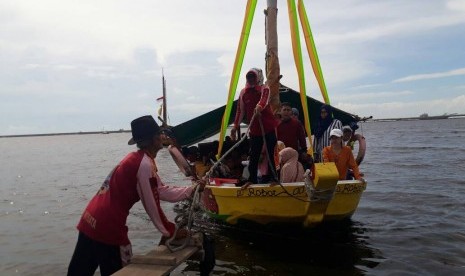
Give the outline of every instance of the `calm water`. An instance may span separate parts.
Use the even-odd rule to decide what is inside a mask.
[[[344,224],[328,225],[308,231],[262,227],[224,227],[205,220],[198,221],[198,227],[212,234],[216,241],[217,263],[213,275],[454,275],[465,275],[465,119],[446,120],[366,123],[361,126],[368,145],[367,157],[361,167],[369,183],[357,211],[350,222]],[[0,275],[64,275],[75,245],[77,234],[75,226],[83,209],[114,165],[133,148],[126,145],[129,134],[122,134],[37,137],[0,139]],[[142,206],[139,202],[133,209],[129,218],[130,237],[135,255],[147,252],[158,242],[160,235],[147,219]],[[164,182],[187,186],[188,181],[179,173],[165,149],[156,158]],[[174,274],[196,275],[197,262],[189,261],[177,269]],[[164,208],[169,217],[174,218],[173,204],[164,204]]]

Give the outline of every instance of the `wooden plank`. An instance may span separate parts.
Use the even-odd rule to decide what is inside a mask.
[[[196,247],[189,246],[176,252],[169,252],[157,253],[159,254],[153,252],[154,250],[146,255],[136,255],[131,259],[131,263],[136,264],[141,264],[164,265],[170,265],[170,266],[174,265],[179,264],[188,259],[192,255],[200,249]]]
[[[164,245],[158,246],[153,250],[144,255],[135,255],[131,260],[131,264],[112,275],[121,276],[144,276],[167,275],[178,266],[200,250],[202,243],[202,238],[200,234],[195,234],[192,238],[188,246],[178,251],[172,252]]]

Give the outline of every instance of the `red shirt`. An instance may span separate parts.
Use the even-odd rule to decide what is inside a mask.
[[[262,131],[260,125],[259,119],[261,118],[265,134],[274,131],[278,123],[273,114],[269,102],[270,91],[267,86],[261,85],[262,86],[248,87],[244,88],[241,92],[239,97],[234,124],[236,128],[240,125],[244,116],[245,115],[248,122],[250,123],[254,113],[256,106],[262,107],[261,115],[260,117],[256,117],[250,126],[250,136],[263,136]]]
[[[288,119],[290,120],[285,121],[281,120],[281,121],[277,127],[277,139],[285,144],[286,147],[291,147],[299,152],[303,149],[307,148],[305,137],[305,133],[302,124],[297,120],[293,118]]]
[[[142,200],[143,205],[154,225],[165,236],[170,236],[174,233],[175,225],[167,219],[163,211],[160,206],[160,200],[175,202],[189,197],[192,192],[193,187],[170,187],[163,184],[158,175],[154,159],[142,150],[128,154],[113,170],[107,177],[97,193],[88,204],[77,226],[78,230],[90,238],[100,242],[112,245],[126,245],[130,244],[127,233],[128,229],[126,222],[130,209],[137,201]]]

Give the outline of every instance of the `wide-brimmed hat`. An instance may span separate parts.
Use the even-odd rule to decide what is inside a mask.
[[[331,129],[330,136],[330,137],[334,136],[338,137],[342,137],[343,136],[343,132],[339,129],[333,129],[332,131]]]
[[[145,140],[150,139],[155,135],[160,133],[160,128],[154,119],[151,115],[146,115],[133,120],[131,123],[132,138],[128,141],[128,145],[133,145],[137,143]]]

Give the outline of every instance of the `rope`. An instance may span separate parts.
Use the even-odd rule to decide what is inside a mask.
[[[174,234],[164,243],[172,253],[180,250],[186,247],[189,243],[192,237],[191,229],[193,224],[194,212],[195,207],[199,205],[200,200],[199,191],[199,187],[197,184],[192,201],[190,202],[189,211],[187,214],[187,217],[185,213],[176,216],[175,221],[175,229]],[[230,149],[216,162],[213,165],[206,174],[207,178],[209,182],[209,177],[213,171],[229,153],[237,147],[246,139],[248,134],[250,130],[250,127],[256,116],[254,114],[251,120],[248,128],[246,133],[239,142],[238,142]],[[179,229],[183,229],[181,228],[186,227],[188,231],[187,237],[186,237],[181,245],[177,246],[172,242],[174,241]],[[199,179],[195,174],[194,179]]]
[[[214,162],[212,166],[207,172],[205,175],[209,179],[211,174],[221,163],[226,157],[246,139],[250,131],[250,128],[253,122],[256,117],[256,112],[252,117],[246,132],[241,139],[226,152],[218,161]]]
[[[307,202],[329,201],[332,199],[334,193],[334,189],[319,190],[315,188],[314,184],[310,176],[310,172],[311,173],[309,169],[307,169],[304,175],[305,186],[306,188],[309,200]]]
[[[277,176],[276,170],[275,169],[271,171],[273,171],[273,175],[275,179],[279,185],[287,195],[297,200],[305,202],[311,202],[317,200],[321,200],[322,196],[316,194],[328,192],[325,190],[320,191],[313,188],[313,184],[309,175],[309,171],[306,175],[305,181],[307,189],[307,193],[309,198],[309,200],[302,199],[288,192],[286,188],[282,184],[279,180]],[[206,177],[209,178],[211,174],[218,165],[223,161],[225,157],[229,154],[243,142],[247,137],[250,131],[250,127],[257,116],[258,113],[254,113],[254,114],[250,122],[247,130],[244,136],[232,147],[217,161],[215,162],[206,174]],[[272,168],[272,164],[269,156],[265,136],[264,129],[262,121],[260,116],[259,122],[266,151],[270,168]],[[307,179],[311,184],[307,186]]]
[[[269,169],[270,167],[272,170],[273,175],[274,179],[275,180],[282,186],[280,181],[277,175],[276,168],[275,166],[273,169],[273,167],[268,149],[266,140],[265,135],[263,124],[263,123],[260,116],[259,118],[259,122],[262,134],[263,140],[263,144],[265,148],[265,151],[267,155]]]
[[[193,222],[194,216],[194,211],[195,207],[200,203],[200,197],[199,186],[198,184],[195,190],[193,198],[191,203],[190,201],[189,211],[186,217],[186,213],[178,215],[175,219],[176,224],[175,225],[175,231],[173,235],[165,243],[165,244],[171,252],[175,252],[180,250],[186,247],[189,243],[192,237],[192,233],[191,230]],[[184,240],[182,244],[176,247],[176,244],[172,244],[176,236],[179,229],[184,228],[182,227],[186,227],[188,231],[187,237]]]
[[[283,190],[286,194],[295,199],[305,202],[311,202],[311,199],[310,201],[299,198],[294,195],[293,195],[287,191],[280,181],[277,176],[276,170],[274,168],[273,172],[275,179],[279,185]],[[259,121],[265,148],[267,155],[268,159],[269,167],[272,168],[272,165],[268,151],[265,136],[263,124],[260,116]],[[308,193],[308,194],[310,198],[310,193]],[[312,180],[309,177],[310,181]]]

